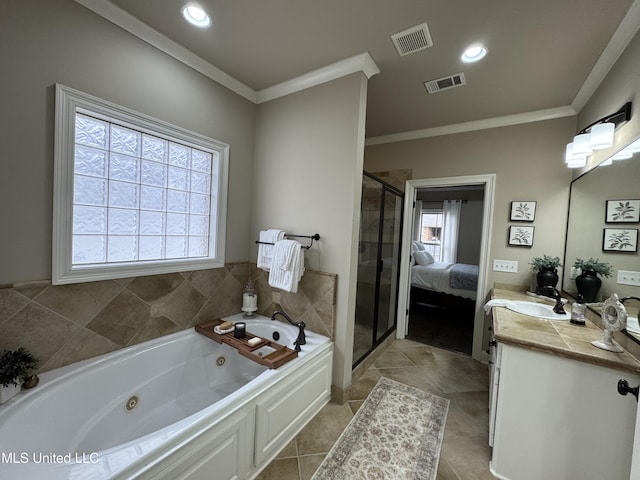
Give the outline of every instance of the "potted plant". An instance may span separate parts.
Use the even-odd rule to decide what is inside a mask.
[[[17,394],[20,390],[21,384],[32,376],[38,364],[37,359],[28,351],[24,347],[20,347],[16,350],[4,350],[0,356],[0,404],[4,403]]]
[[[581,274],[575,279],[578,292],[583,296],[584,302],[589,303],[597,302],[597,298],[602,282],[598,275],[605,277],[611,277],[611,266],[609,263],[601,262],[597,259],[589,258],[588,260],[584,260],[577,258],[572,267],[581,269]]]
[[[538,288],[538,293],[543,292],[542,287],[549,286],[555,288],[559,279],[557,272],[557,267],[563,267],[559,257],[552,257],[544,254],[543,257],[534,257],[530,263],[531,269],[538,271],[536,277]]]

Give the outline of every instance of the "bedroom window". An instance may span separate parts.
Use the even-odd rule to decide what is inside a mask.
[[[426,251],[432,255],[436,259],[440,259],[442,240],[443,223],[444,219],[442,209],[423,209],[421,215],[420,236],[420,240],[426,247]]]
[[[220,267],[224,265],[224,248],[228,146],[210,139],[71,89],[58,85],[56,91],[56,142],[54,176],[54,225],[52,282],[59,284]]]

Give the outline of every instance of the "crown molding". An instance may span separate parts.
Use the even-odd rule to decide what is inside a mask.
[[[366,146],[406,141],[452,134],[456,134],[474,131],[507,126],[548,120],[576,115],[576,111],[570,106],[560,107],[523,113],[485,119],[418,130],[367,138],[365,142]]]
[[[581,111],[609,72],[629,43],[640,29],[640,0],[634,0],[627,13],[623,19],[588,76],[570,106],[577,112]]]
[[[257,103],[259,104],[327,82],[331,81],[344,76],[361,71],[366,75],[368,80],[372,76],[379,73],[379,69],[368,52],[365,52],[339,61],[297,77],[259,91],[257,95]]]
[[[267,88],[258,92],[241,82],[139,20],[108,0],[75,0],[76,2],[137,37],[239,95],[254,103],[261,103],[339,78],[349,74],[361,71],[369,78],[380,71],[370,55],[366,52],[341,60],[298,77]]]
[[[245,98],[255,103],[256,99],[256,92],[252,89],[175,42],[142,22],[119,7],[107,0],[74,0],[78,3],[137,37],[181,62]]]

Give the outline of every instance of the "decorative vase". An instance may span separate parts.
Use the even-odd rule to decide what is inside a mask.
[[[585,303],[594,303],[598,301],[598,293],[601,286],[602,282],[595,272],[591,270],[585,270],[575,279],[578,293],[582,295]]]
[[[9,386],[0,385],[0,405],[8,401],[20,392],[21,388],[20,384],[15,385],[13,384],[7,385]]]
[[[543,267],[539,269],[536,277],[538,288],[538,293],[544,293],[543,287],[551,287],[555,288],[557,284],[559,279],[556,268],[550,267]]]

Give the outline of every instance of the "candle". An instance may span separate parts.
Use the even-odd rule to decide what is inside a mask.
[[[243,322],[236,322],[234,326],[234,337],[237,338],[244,338],[246,333],[246,324]]]
[[[244,293],[243,296],[243,305],[242,310],[245,311],[253,311],[257,310],[257,295],[249,293]]]

